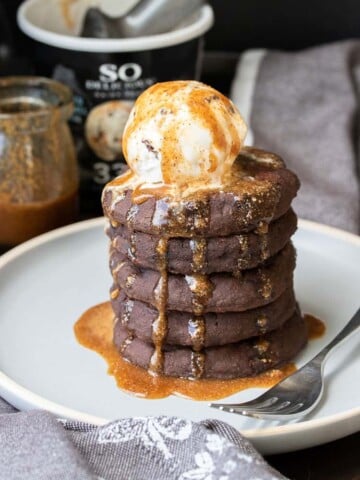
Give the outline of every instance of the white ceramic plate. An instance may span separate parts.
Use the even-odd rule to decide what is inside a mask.
[[[104,219],[95,219],[70,226],[49,233],[23,244],[0,258],[0,394],[19,409],[44,408],[61,416],[100,424],[119,417],[166,414],[182,416],[195,420],[213,417],[226,421],[242,431],[260,451],[267,454],[295,450],[327,442],[354,432],[360,429],[360,382],[359,335],[355,335],[328,360],[326,367],[326,388],[324,398],[314,412],[303,420],[285,423],[254,420],[208,408],[207,402],[198,402],[175,397],[158,400],[144,400],[127,395],[117,388],[113,377],[107,375],[104,360],[94,352],[84,348],[77,343],[73,334],[73,324],[86,309],[107,299],[111,278],[108,272],[107,241],[103,231]],[[311,342],[306,350],[297,360],[298,366],[307,361],[324,345],[330,341],[358,308],[360,297],[360,238],[338,230],[302,220],[294,238],[298,253],[298,266],[296,272],[296,292],[304,312],[311,312],[326,321],[328,331],[321,339]],[[232,396],[230,401],[244,401],[260,393],[261,389],[251,389]]]

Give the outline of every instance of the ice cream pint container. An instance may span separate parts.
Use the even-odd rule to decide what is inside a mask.
[[[204,5],[179,27],[167,33],[133,38],[90,38],[77,36],[79,32],[76,20],[80,12],[76,10],[78,2],[68,2],[64,0],[26,0],[18,9],[18,24],[22,31],[32,39],[36,73],[55,79],[71,87],[73,92],[75,109],[70,121],[70,126],[75,140],[80,170],[80,205],[82,213],[101,214],[100,197],[104,185],[127,169],[122,150],[122,132],[133,104],[140,93],[156,82],[168,80],[195,79],[199,78],[203,44],[203,36],[213,23],[213,12],[210,6]]]

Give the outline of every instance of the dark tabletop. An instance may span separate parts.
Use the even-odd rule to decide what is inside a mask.
[[[275,468],[292,480],[360,480],[360,432],[338,440],[316,447],[289,453],[270,456],[266,457],[267,461]]]

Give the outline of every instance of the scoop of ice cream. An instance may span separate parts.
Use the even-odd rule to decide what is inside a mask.
[[[246,125],[237,109],[231,101],[213,88],[196,81],[175,81],[155,84],[139,96],[131,112],[124,131],[123,140],[123,153],[131,170],[145,183],[162,183],[176,185],[181,187],[195,184],[220,185],[230,170],[235,159],[241,150],[247,129]]]

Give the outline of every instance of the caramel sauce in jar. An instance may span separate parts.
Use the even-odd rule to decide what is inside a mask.
[[[76,214],[78,207],[78,192],[75,190],[52,200],[22,204],[3,202],[0,194],[0,232],[0,244],[7,246],[17,245],[35,236],[61,226],[74,222],[76,219]]]
[[[114,376],[118,387],[125,391],[137,396],[150,399],[163,398],[173,394],[195,400],[208,401],[221,399],[248,388],[269,388],[296,370],[295,365],[291,363],[277,369],[273,369],[254,377],[250,377],[226,380],[208,379],[186,379],[156,375],[152,375],[147,371],[124,360],[112,342],[113,330],[113,312],[109,302],[105,302],[89,309],[81,316],[74,326],[75,336],[80,344],[100,354],[107,363],[109,374]],[[194,355],[194,369],[201,369],[201,359],[198,355]]]
[[[67,87],[48,79],[33,77],[11,77],[0,79],[0,143],[4,146],[0,150],[0,246],[9,248],[40,234],[75,221],[77,216],[77,202],[78,176],[75,149],[67,121],[73,110],[71,92]]]

